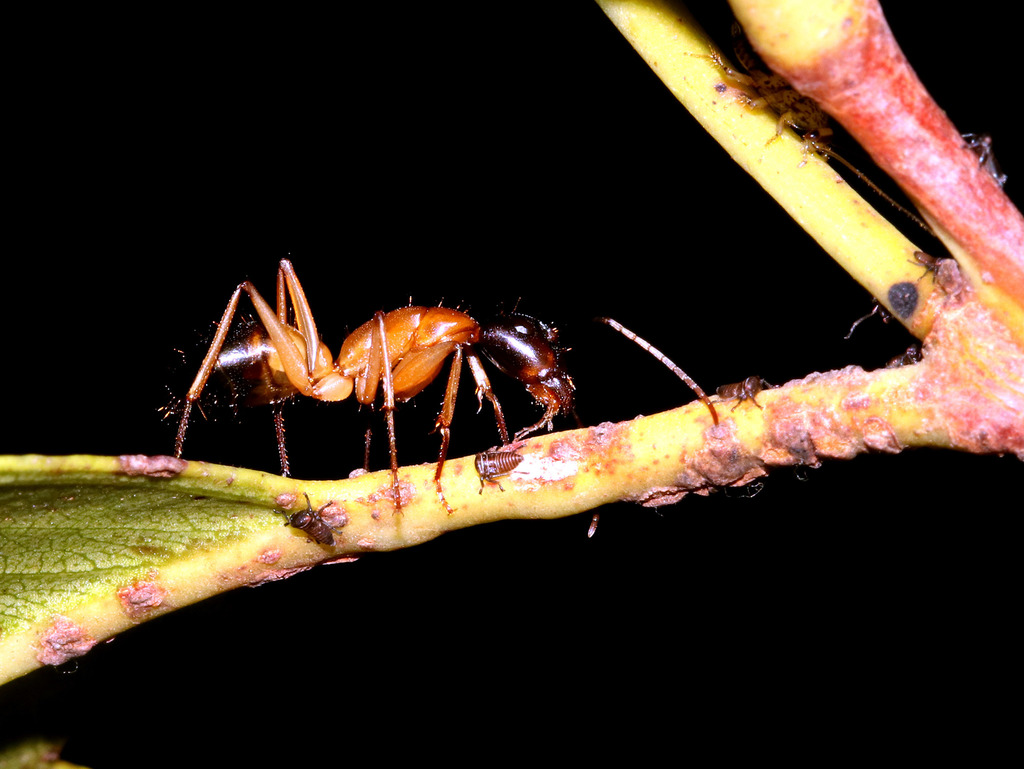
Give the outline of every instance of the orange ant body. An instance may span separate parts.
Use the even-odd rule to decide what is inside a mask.
[[[446,457],[463,359],[467,362],[475,380],[477,397],[481,408],[485,397],[491,402],[502,444],[509,442],[505,420],[479,356],[478,349],[505,373],[520,381],[545,409],[540,421],[516,433],[516,440],[546,425],[550,430],[552,417],[572,407],[574,384],[561,363],[561,352],[554,329],[524,314],[510,314],[485,327],[461,311],[440,307],[410,306],[377,314],[346,337],[336,360],[318,335],[310,307],[290,260],[282,259],[278,268],[276,313],[248,280],[234,290],[196,377],[180,407],[180,419],[175,442],[175,455],[180,458],[192,408],[215,369],[225,373],[233,384],[248,384],[245,405],[273,404],[282,474],[289,475],[281,403],[299,394],[323,401],[342,401],[353,395],[361,405],[371,405],[380,389],[389,437],[393,494],[396,511],[401,508],[393,414],[396,402],[410,400],[435,379],[449,356],[453,356],[442,406],[434,427],[442,436],[435,476],[436,492],[441,503],[452,513],[439,481]],[[228,342],[228,332],[243,292],[249,296],[259,319],[244,339]],[[295,324],[289,322],[289,299]]]

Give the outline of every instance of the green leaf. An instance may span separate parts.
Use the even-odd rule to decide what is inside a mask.
[[[100,640],[138,622],[227,588],[268,578],[267,569],[296,568],[286,551],[272,542],[282,534],[284,517],[275,509],[272,476],[204,465],[198,473],[181,475],[189,464],[168,458],[44,457],[0,457],[0,681],[6,681],[40,664],[57,664],[82,654]],[[262,502],[253,501],[253,494],[262,490]]]
[[[4,634],[22,630],[53,612],[62,612],[100,590],[123,585],[193,551],[209,550],[269,526],[271,518],[250,504],[162,489],[147,488],[140,478],[121,484],[87,485],[72,482],[58,486],[20,485],[0,491],[0,507],[3,511],[3,571],[0,598],[0,629]]]

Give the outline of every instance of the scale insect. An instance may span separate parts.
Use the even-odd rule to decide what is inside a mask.
[[[555,328],[525,314],[513,313],[484,325],[461,311],[442,307],[409,306],[388,312],[381,311],[346,337],[336,359],[321,340],[313,314],[290,260],[282,259],[277,272],[276,311],[249,281],[241,282],[233,291],[197,374],[185,397],[165,410],[165,416],[179,416],[173,455],[181,458],[192,409],[215,371],[228,380],[243,405],[272,405],[282,475],[289,475],[282,404],[299,395],[327,402],[342,401],[354,396],[360,405],[373,405],[379,393],[388,433],[394,508],[402,509],[394,425],[395,404],[412,399],[440,374],[449,356],[451,360],[446,389],[434,429],[442,436],[434,477],[437,498],[449,513],[453,512],[442,490],[441,475],[447,454],[455,402],[464,359],[472,373],[481,409],[485,398],[491,403],[502,445],[510,442],[501,406],[493,391],[482,361],[481,354],[505,374],[519,381],[544,410],[540,420],[514,434],[517,440],[551,423],[555,415],[572,410],[574,383],[564,366]],[[248,296],[258,316],[240,335],[228,336],[243,294]]]
[[[648,352],[676,374],[684,383],[688,385],[708,409],[715,425],[719,424],[718,414],[708,397],[695,381],[661,351],[639,336],[613,319],[606,317],[597,317],[595,321],[607,325],[616,330]]]

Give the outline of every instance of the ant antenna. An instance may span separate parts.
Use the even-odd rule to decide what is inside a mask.
[[[671,370],[688,385],[709,410],[716,426],[720,423],[714,407],[704,392],[697,383],[670,359],[659,350],[642,338],[613,319],[606,317],[598,317],[593,320],[612,327],[647,351]]]
[[[846,167],[877,194],[891,205],[917,224],[930,235],[934,236],[934,232],[930,226],[919,217],[896,201],[873,182],[862,172],[828,146],[812,138],[808,141],[812,149],[820,154],[834,159]]]

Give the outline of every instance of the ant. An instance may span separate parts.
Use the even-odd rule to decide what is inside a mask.
[[[606,317],[597,317],[595,321],[608,325],[633,341],[647,351],[671,370],[691,388],[698,397],[706,406],[710,412],[715,425],[719,424],[718,416],[714,407],[704,392],[693,379],[659,350],[642,338],[613,319]]]
[[[503,446],[509,443],[504,416],[477,351],[481,352],[501,371],[522,383],[545,412],[539,421],[515,433],[516,441],[546,425],[550,431],[553,417],[572,408],[574,384],[562,363],[556,330],[527,315],[514,312],[484,326],[465,313],[442,307],[409,306],[388,312],[381,311],[346,337],[336,360],[320,338],[311,309],[291,262],[282,258],[277,272],[276,313],[248,280],[239,284],[231,295],[197,375],[183,401],[166,409],[166,416],[181,412],[173,453],[180,458],[192,408],[214,370],[226,375],[233,386],[246,387],[245,405],[272,404],[282,475],[289,475],[281,404],[298,394],[323,401],[342,401],[353,395],[361,405],[372,405],[380,389],[389,439],[393,496],[396,512],[401,509],[394,424],[394,405],[416,396],[439,375],[449,355],[452,359],[445,395],[433,430],[441,432],[441,444],[434,477],[437,496],[450,515],[453,511],[444,496],[440,479],[447,453],[462,364],[464,357],[474,378],[479,406],[486,397],[491,402]],[[245,333],[229,339],[228,334],[242,294],[247,294],[258,316],[244,329]],[[289,320],[289,301],[294,324]]]

